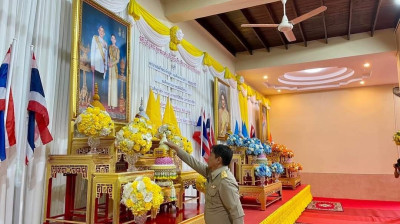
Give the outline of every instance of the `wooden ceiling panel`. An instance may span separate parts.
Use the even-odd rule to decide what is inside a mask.
[[[234,25],[237,30],[244,36],[245,40],[249,43],[249,47],[252,49],[256,49],[265,48],[262,44],[258,39],[254,31],[250,28],[242,28],[241,25],[242,24],[248,23],[247,19],[244,17],[243,13],[239,10],[235,11],[234,11],[226,13],[225,14]]]
[[[283,15],[283,7],[281,2],[275,2],[265,5],[261,5],[198,19],[197,20],[200,24],[234,55],[238,52],[246,51],[250,53],[256,49],[265,49],[271,51],[270,47],[282,46],[290,49],[290,44],[297,44],[301,43],[306,47],[308,41],[323,39],[332,37],[343,36],[350,38],[351,34],[363,32],[370,32],[371,34],[376,30],[396,27],[398,21],[400,16],[400,6],[395,4],[393,0],[287,0],[286,7],[286,13],[289,20],[293,19],[319,7],[324,4],[328,8],[325,12],[308,19],[294,26],[293,31],[297,41],[289,43],[281,32],[274,28],[242,28],[241,24],[246,23],[267,24],[280,23]],[[325,27],[327,36],[325,38]],[[351,23],[349,24],[351,14]]]

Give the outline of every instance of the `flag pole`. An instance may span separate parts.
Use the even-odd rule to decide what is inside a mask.
[[[204,126],[203,128],[204,124],[203,126],[204,122],[203,111],[203,107],[201,107],[201,115],[200,113],[201,118],[201,122],[200,137],[200,151],[199,149],[200,154],[200,158],[201,158],[205,159],[204,158],[202,155],[202,151],[203,135],[203,130]]]
[[[9,66],[10,64],[9,71],[7,76],[6,91],[6,96],[5,100],[6,104],[5,106],[5,110],[4,115],[5,113],[4,120],[6,124],[7,114],[8,116],[8,111],[9,97],[12,80],[12,77],[14,73],[13,71],[13,67],[15,56],[15,50],[17,39],[13,37],[13,41],[11,45],[11,50],[10,61]]]

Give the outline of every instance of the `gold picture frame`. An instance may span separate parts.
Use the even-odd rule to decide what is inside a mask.
[[[92,102],[95,91],[95,83],[97,83],[100,101],[110,115],[117,127],[122,126],[130,121],[130,68],[129,64],[130,60],[130,51],[131,27],[130,23],[93,1],[89,0],[73,0],[72,29],[70,83],[70,120],[72,121]]]
[[[262,104],[258,104],[260,105],[260,124],[259,129],[260,139],[263,143],[264,142],[268,140],[268,107]]]
[[[231,114],[230,110],[231,106],[230,85],[225,82],[219,78],[215,77],[214,82],[214,105],[215,135],[216,139],[221,140],[227,140],[227,133],[231,131]]]

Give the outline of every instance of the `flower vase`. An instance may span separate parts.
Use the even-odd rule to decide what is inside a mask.
[[[275,180],[275,182],[279,182],[279,180],[280,174],[276,173],[274,174]]]
[[[265,186],[265,178],[266,180],[265,176],[261,176],[260,178],[260,182],[261,182],[260,186]]]
[[[100,138],[98,137],[89,137],[88,140],[88,144],[90,147],[90,152],[89,150],[88,154],[97,154],[98,152],[97,153],[97,148],[100,144]]]
[[[137,224],[145,224],[147,219],[147,214],[146,213],[139,215],[135,215],[134,218],[134,222]]]
[[[128,155],[127,153],[126,158],[126,159],[128,163],[128,168],[127,172],[133,172],[137,170],[135,166],[136,163],[139,157],[139,154],[137,153],[132,154],[134,155]]]

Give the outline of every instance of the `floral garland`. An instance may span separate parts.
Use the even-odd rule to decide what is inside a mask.
[[[196,178],[196,182],[195,185],[197,190],[201,192],[206,193],[206,178],[201,175],[200,175]]]
[[[255,171],[255,175],[259,177],[271,177],[272,175],[271,169],[266,165],[265,164],[261,164],[257,167],[256,167]]]
[[[123,204],[129,209],[130,209],[135,216],[139,216],[147,213],[151,208],[158,209],[164,200],[164,198],[160,188],[157,184],[150,180],[150,178],[141,176],[136,178],[134,182],[127,183],[123,188],[123,192],[121,202]]]
[[[75,122],[78,132],[83,134],[87,136],[93,137],[108,136],[114,128],[114,123],[111,118],[109,114],[105,111],[101,110],[97,107],[88,107],[85,111],[78,116]]]
[[[135,118],[131,123],[124,127],[117,133],[116,138],[116,146],[123,152],[129,155],[132,155],[136,153],[140,153],[144,154],[149,151],[152,145],[152,136],[153,130],[152,125],[150,121],[144,118]]]

